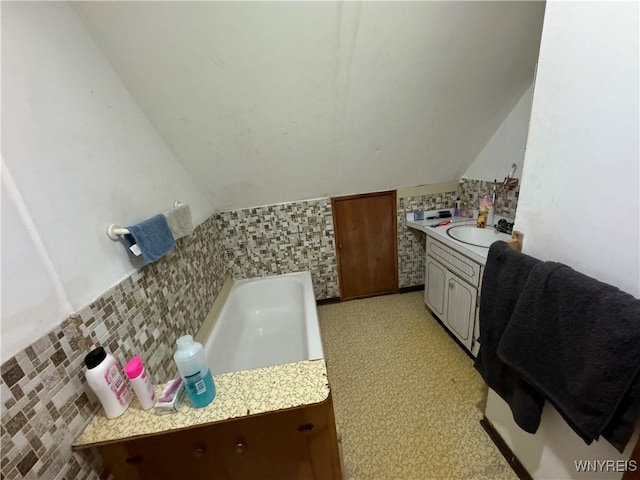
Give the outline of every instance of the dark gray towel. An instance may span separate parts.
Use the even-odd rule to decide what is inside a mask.
[[[124,236],[126,242],[130,246],[136,243],[140,249],[146,263],[150,263],[156,261],[174,249],[176,244],[164,215],[159,214],[136,225],[127,227],[130,233]]]
[[[571,427],[589,444],[601,434],[621,452],[631,436],[640,408],[639,374],[640,370],[640,301],[616,288],[593,279],[559,263],[547,262],[537,265],[533,268],[499,345],[498,356],[542,393],[557,409]]]
[[[474,365],[488,385],[509,404],[515,421],[523,430],[534,434],[539,426],[544,398],[498,357],[497,352],[499,343],[508,324],[522,289],[532,268],[539,263],[537,259],[515,251],[504,242],[494,242],[490,248],[483,277],[479,319],[480,323],[480,349]]]

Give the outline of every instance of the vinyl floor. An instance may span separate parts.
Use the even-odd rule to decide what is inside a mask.
[[[329,380],[333,395],[336,420],[343,453],[345,480],[518,479],[480,425],[486,395],[483,381],[472,365],[472,361],[433,318],[424,305],[422,291],[325,305],[318,307]]]

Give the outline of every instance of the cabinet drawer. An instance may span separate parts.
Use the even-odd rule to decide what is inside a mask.
[[[471,260],[447,246],[428,236],[427,237],[426,254],[435,259],[462,279],[477,288],[480,281],[480,275],[481,265]]]

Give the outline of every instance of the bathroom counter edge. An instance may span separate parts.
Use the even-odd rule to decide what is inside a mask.
[[[210,405],[197,409],[191,406],[187,397],[183,400],[178,412],[162,415],[156,415],[153,409],[146,411],[142,410],[136,400],[122,416],[114,419],[107,419],[102,412],[94,417],[72,445],[72,449],[77,450],[159,434],[218,423],[246,417],[302,407],[320,403],[328,398],[330,392],[324,358],[224,374],[214,376],[217,393],[216,397]],[[161,391],[162,385],[158,385],[156,391]]]

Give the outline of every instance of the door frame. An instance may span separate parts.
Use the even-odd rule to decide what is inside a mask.
[[[336,197],[331,197],[332,218],[334,229],[334,245],[336,253],[338,270],[338,276],[340,297],[340,301],[371,297],[381,295],[399,293],[398,281],[399,277],[398,272],[398,239],[397,190],[386,190],[382,191]],[[338,202],[370,197],[385,196],[391,194],[393,205],[394,214],[393,229],[394,270],[394,282],[395,288],[390,291],[364,295],[352,296],[345,298],[342,291],[343,280],[342,277],[342,270],[340,256],[340,249],[338,244],[339,228],[336,221],[335,208],[335,204]]]

